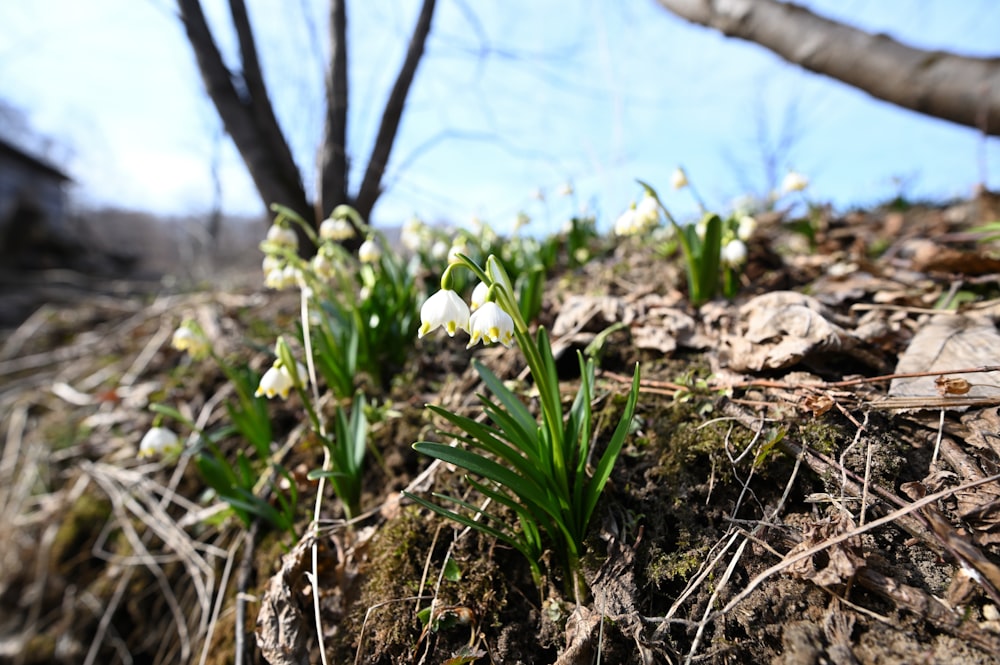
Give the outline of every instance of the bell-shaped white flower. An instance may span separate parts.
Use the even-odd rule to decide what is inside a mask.
[[[177,435],[172,430],[162,427],[152,427],[143,437],[140,443],[138,453],[138,457],[143,458],[158,456],[170,457],[176,455],[181,452],[182,446]]]
[[[381,259],[382,251],[377,242],[370,238],[362,243],[358,250],[358,259],[363,263],[376,263]]]
[[[210,346],[205,336],[197,332],[187,323],[180,325],[174,333],[172,337],[172,346],[179,351],[186,352],[195,360],[199,360],[207,356],[210,351]]]
[[[633,204],[619,216],[614,225],[614,233],[619,236],[624,236],[635,235],[639,229],[637,222],[636,208]]]
[[[469,305],[470,312],[475,312],[480,307],[485,304],[489,289],[488,285],[484,282],[479,282],[472,292]]]
[[[457,238],[448,251],[447,258],[449,264],[455,263],[459,261],[458,254],[468,254],[468,250],[467,241],[463,238]]]
[[[755,218],[748,215],[744,215],[739,220],[737,227],[736,234],[739,239],[745,242],[753,235],[757,227],[757,222]]]
[[[431,247],[430,254],[432,259],[439,260],[443,259],[447,257],[450,249],[449,245],[441,239],[435,241]]]
[[[677,167],[671,176],[670,185],[675,190],[680,190],[689,185],[689,182],[686,173],[682,167]]]
[[[486,302],[471,315],[469,322],[469,329],[471,338],[467,348],[472,348],[481,338],[484,344],[493,343],[500,343],[510,348],[514,335],[514,323],[512,317],[495,302]]]
[[[321,223],[319,229],[319,234],[320,238],[337,242],[353,238],[356,232],[353,225],[347,219],[339,218],[338,219],[328,218]]]
[[[263,395],[269,399],[278,396],[285,400],[289,395],[291,390],[294,386],[295,381],[288,367],[278,362],[268,369],[262,377],[254,396]],[[307,370],[302,364],[296,362],[295,370],[300,381],[305,381]]]
[[[401,230],[400,239],[403,246],[408,250],[412,252],[418,252],[425,248],[425,245],[429,237],[429,232],[423,221],[417,217],[413,217],[404,223]]]
[[[269,229],[266,236],[267,241],[276,245],[293,249],[298,248],[298,238],[294,230],[285,226],[274,224]]]
[[[795,171],[791,171],[783,178],[782,189],[786,193],[798,191],[802,191],[808,187],[810,181],[803,175]]]
[[[326,280],[332,279],[336,273],[335,263],[324,252],[320,251],[312,258],[311,263],[312,269],[319,278]]]
[[[747,247],[744,242],[738,239],[733,239],[722,248],[720,257],[723,263],[729,266],[734,267],[741,265],[746,262],[748,253]]]
[[[438,291],[427,299],[421,307],[421,325],[418,331],[418,337],[422,337],[428,333],[440,327],[444,327],[448,334],[453,337],[456,331],[460,328],[468,332],[469,326],[470,311],[468,306],[454,290],[443,289]]]
[[[660,210],[659,205],[655,197],[647,193],[640,201],[635,209],[635,223],[641,233],[652,229],[658,226],[660,221]]]

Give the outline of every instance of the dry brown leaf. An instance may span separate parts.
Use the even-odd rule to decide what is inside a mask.
[[[928,372],[939,372],[947,379],[948,371],[1000,364],[1000,336],[992,320],[986,317],[959,315],[936,315],[915,334],[908,347],[900,356],[895,372],[902,374]],[[926,398],[938,398],[940,394],[937,383],[940,377],[934,376],[896,378],[890,383],[889,397]],[[1000,396],[1000,372],[976,373],[966,396],[973,398],[987,398]],[[947,399],[934,401],[934,408],[949,408]],[[956,401],[956,408],[965,408]]]
[[[746,323],[745,334],[727,339],[729,368],[739,371],[755,371],[781,369],[797,364],[811,354],[842,349],[849,334],[831,320],[832,314],[815,298],[795,292],[772,292],[752,299],[739,310]]]
[[[789,566],[789,572],[825,588],[835,587],[852,579],[857,571],[866,566],[866,561],[861,552],[860,537],[854,537],[825,549],[823,558],[817,555]],[[804,534],[803,541],[789,551],[785,558],[791,558],[799,553],[812,548],[855,527],[852,519],[845,515],[839,520],[826,520],[815,525]]]

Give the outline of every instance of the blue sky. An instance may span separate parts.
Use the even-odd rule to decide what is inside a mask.
[[[779,176],[792,167],[811,178],[810,197],[842,208],[886,200],[900,191],[916,199],[966,196],[985,175],[989,187],[1000,188],[1000,143],[970,130],[894,108],[847,87],[790,66],[763,49],[680,21],[650,0],[439,1],[434,27],[390,164],[386,192],[374,213],[376,224],[399,224],[411,215],[463,224],[475,215],[505,229],[521,209],[533,215],[540,230],[554,230],[573,209],[588,204],[605,227],[638,194],[637,177],[665,190],[674,167],[683,164],[711,208],[724,209],[739,195],[766,187],[760,144],[790,137],[789,149],[779,154]],[[0,4],[0,79],[5,100],[25,111],[32,126],[52,141],[51,156],[68,166],[81,201],[180,214],[204,212],[212,202],[211,160],[221,163],[224,209],[231,213],[255,213],[264,210],[235,151],[227,140],[217,141],[221,126],[203,91],[189,46],[169,0],[37,0]],[[321,0],[273,2],[248,0],[268,83],[309,188],[322,111],[321,77],[324,65],[325,3]],[[971,55],[1000,56],[1000,3],[982,0],[955,3],[942,0],[814,0],[804,3],[819,13],[926,48],[943,48]],[[348,1],[351,99],[349,139],[357,187],[388,85],[395,76],[418,4],[417,0]],[[666,201],[681,217],[695,211],[689,196],[670,192]],[[225,27],[227,2],[206,0],[211,21]],[[573,200],[555,196],[566,181],[576,188]]]

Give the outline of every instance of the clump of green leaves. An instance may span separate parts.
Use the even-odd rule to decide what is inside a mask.
[[[589,522],[629,431],[638,395],[640,369],[636,366],[632,386],[620,420],[591,474],[587,468],[593,444],[592,403],[594,399],[594,361],[578,356],[582,384],[568,412],[563,409],[556,367],[547,333],[543,327],[532,337],[520,311],[511,280],[495,255],[487,258],[485,269],[464,255],[442,275],[442,291],[449,291],[451,272],[463,267],[471,271],[489,287],[488,304],[495,302],[508,316],[511,332],[503,329],[507,323],[499,323],[492,340],[507,339],[510,332],[524,355],[539,395],[541,418],[538,422],[518,396],[480,362],[473,363],[489,393],[478,395],[489,422],[485,423],[434,405],[427,407],[460,430],[455,436],[464,448],[428,441],[414,443],[415,450],[468,471],[468,482],[487,499],[514,512],[518,524],[509,524],[496,512],[453,496],[434,495],[452,506],[448,508],[412,494],[411,499],[441,515],[493,537],[521,552],[528,562],[537,585],[542,589],[543,575],[541,564],[545,551],[552,551],[561,566],[567,590],[580,600],[585,592],[579,563]],[[473,320],[457,325],[471,332],[473,341],[492,338]],[[422,312],[426,328],[447,324],[433,317],[435,312]]]

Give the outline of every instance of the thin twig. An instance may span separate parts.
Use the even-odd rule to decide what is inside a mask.
[[[831,547],[881,526],[892,522],[901,517],[948,496],[991,482],[1000,480],[1000,473],[988,477],[965,483],[956,487],[943,490],[926,496],[865,525],[857,527],[784,559],[756,576],[747,586],[721,609],[711,614],[713,618],[727,613],[751,594],[767,579],[791,566]]]

